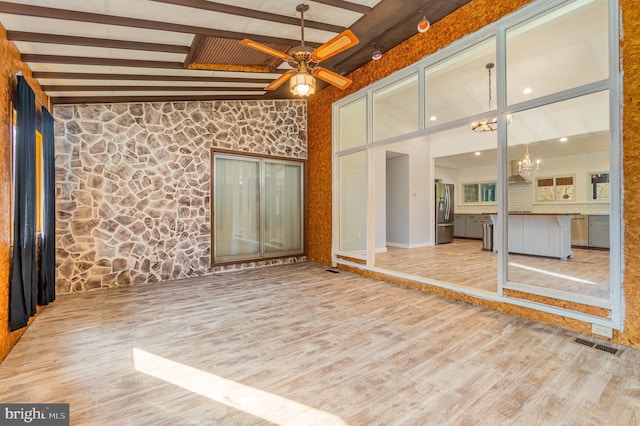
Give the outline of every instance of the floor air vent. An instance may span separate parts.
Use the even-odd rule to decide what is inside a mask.
[[[597,349],[614,355],[619,355],[623,351],[612,347],[601,344],[597,344],[593,342],[583,339],[579,338],[575,338],[575,342],[582,345]]]
[[[595,347],[596,349],[607,352],[613,354],[618,354],[619,350],[609,346],[598,344]]]
[[[576,338],[575,341],[576,343],[590,347],[594,347],[596,344],[592,342],[580,338]]]
[[[326,272],[335,273],[339,273],[339,271],[338,270],[328,269],[327,268]]]

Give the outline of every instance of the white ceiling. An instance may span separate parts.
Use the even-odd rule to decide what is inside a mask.
[[[234,96],[251,96],[256,100],[267,94],[262,89],[281,72],[268,73],[188,70],[183,66],[196,35],[213,35],[234,39],[251,38],[264,44],[272,39],[289,41],[284,45],[298,46],[300,39],[300,15],[295,8],[302,2],[310,6],[305,15],[305,41],[314,47],[328,41],[346,28],[353,28],[362,45],[336,56],[341,64],[348,60],[349,72],[370,60],[369,39],[376,36],[384,49],[392,48],[387,29],[393,27],[393,34],[398,33],[399,16],[409,21],[409,32],[403,31],[404,37],[414,34],[418,8],[424,6],[435,14],[434,19],[438,19],[470,0],[404,0],[400,3],[394,0],[166,0],[0,0],[0,21],[22,54],[26,55],[25,60],[43,86],[112,86],[118,90],[87,90],[77,87],[48,90],[50,96],[63,98],[76,97],[80,99],[137,96],[143,101],[145,97]],[[43,73],[70,73],[103,74],[99,77],[47,76],[37,77]],[[153,49],[128,45],[123,42],[151,43],[171,46]],[[156,86],[157,90],[129,90],[120,86]],[[176,85],[194,87],[189,91],[164,90],[163,86],[172,87]],[[90,38],[98,41],[61,40],[59,36]],[[187,77],[208,77],[222,81],[208,81],[188,81]],[[220,92],[221,87],[243,88],[242,92]],[[123,79],[115,74],[146,76],[150,78]],[[156,76],[174,76],[180,79],[163,81]],[[103,46],[108,41],[117,42],[117,46]],[[141,61],[157,61],[158,65],[141,63]],[[345,72],[342,64],[335,72]],[[33,34],[45,36],[34,40]],[[394,35],[394,45],[401,41]],[[379,25],[386,17],[389,22]],[[131,63],[117,63],[125,59]]]
[[[571,137],[564,143],[557,139],[547,140],[529,144],[529,150],[532,158],[544,161],[552,158],[569,157],[580,154],[599,153],[608,156],[609,146],[609,132],[600,132],[593,134],[584,134]],[[497,167],[497,149],[474,151],[433,159],[436,166],[463,170],[484,167]],[[525,153],[522,145],[513,145],[508,148],[508,160],[521,159]],[[469,129],[470,137],[474,134]],[[477,151],[481,155],[476,155]]]

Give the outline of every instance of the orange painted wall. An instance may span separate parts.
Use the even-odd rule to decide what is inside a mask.
[[[0,205],[2,209],[0,216],[0,361],[3,360],[27,328],[10,333],[8,327],[9,280],[11,236],[11,214],[10,210],[11,202],[11,128],[11,98],[12,88],[15,84],[15,77],[11,78],[10,74],[15,75],[16,71],[21,71],[35,92],[37,97],[43,104],[47,105],[48,99],[36,81],[31,78],[31,71],[26,64],[21,61],[19,52],[13,43],[7,40],[5,29],[0,24],[0,76],[2,76],[0,80]]]
[[[309,209],[307,219],[309,260],[325,264],[331,264],[332,168],[332,141],[331,108],[332,103],[371,84],[421,59],[426,56],[528,4],[532,0],[474,0],[432,26],[425,34],[417,34],[402,44],[386,52],[381,60],[369,63],[348,75],[354,82],[347,90],[343,91],[330,87],[319,92],[309,100],[308,123],[309,127],[308,190]],[[640,152],[640,57],[640,10],[633,0],[620,0],[623,34],[621,41],[621,61],[624,72],[623,85],[624,107],[623,117],[624,231],[624,268],[625,321],[623,333],[615,332],[613,341],[640,348],[640,258]],[[581,322],[503,303],[489,302],[417,283],[397,282],[401,284],[513,314],[549,323],[586,334],[590,333],[590,325]],[[364,272],[364,274],[393,281],[392,277]]]

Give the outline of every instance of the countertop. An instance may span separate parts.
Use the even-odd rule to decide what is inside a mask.
[[[546,216],[573,216],[582,215],[579,213],[543,213],[537,212],[515,211],[511,211],[510,210],[509,215],[530,215],[535,216],[533,215]],[[497,213],[495,212],[485,212],[484,215],[497,215]]]

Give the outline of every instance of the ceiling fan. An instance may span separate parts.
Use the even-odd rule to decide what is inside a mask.
[[[287,53],[282,52],[265,45],[249,39],[244,39],[239,42],[243,45],[255,49],[278,58],[289,63],[294,69],[287,71],[267,86],[264,90],[275,90],[291,78],[290,88],[293,94],[299,96],[307,96],[315,93],[315,81],[313,76],[341,89],[345,89],[352,83],[350,79],[324,68],[318,66],[319,63],[358,44],[359,40],[350,30],[346,30],[324,44],[315,49],[305,45],[304,38],[304,12],[309,9],[308,4],[300,4],[295,8],[301,15],[301,45],[293,48]]]

